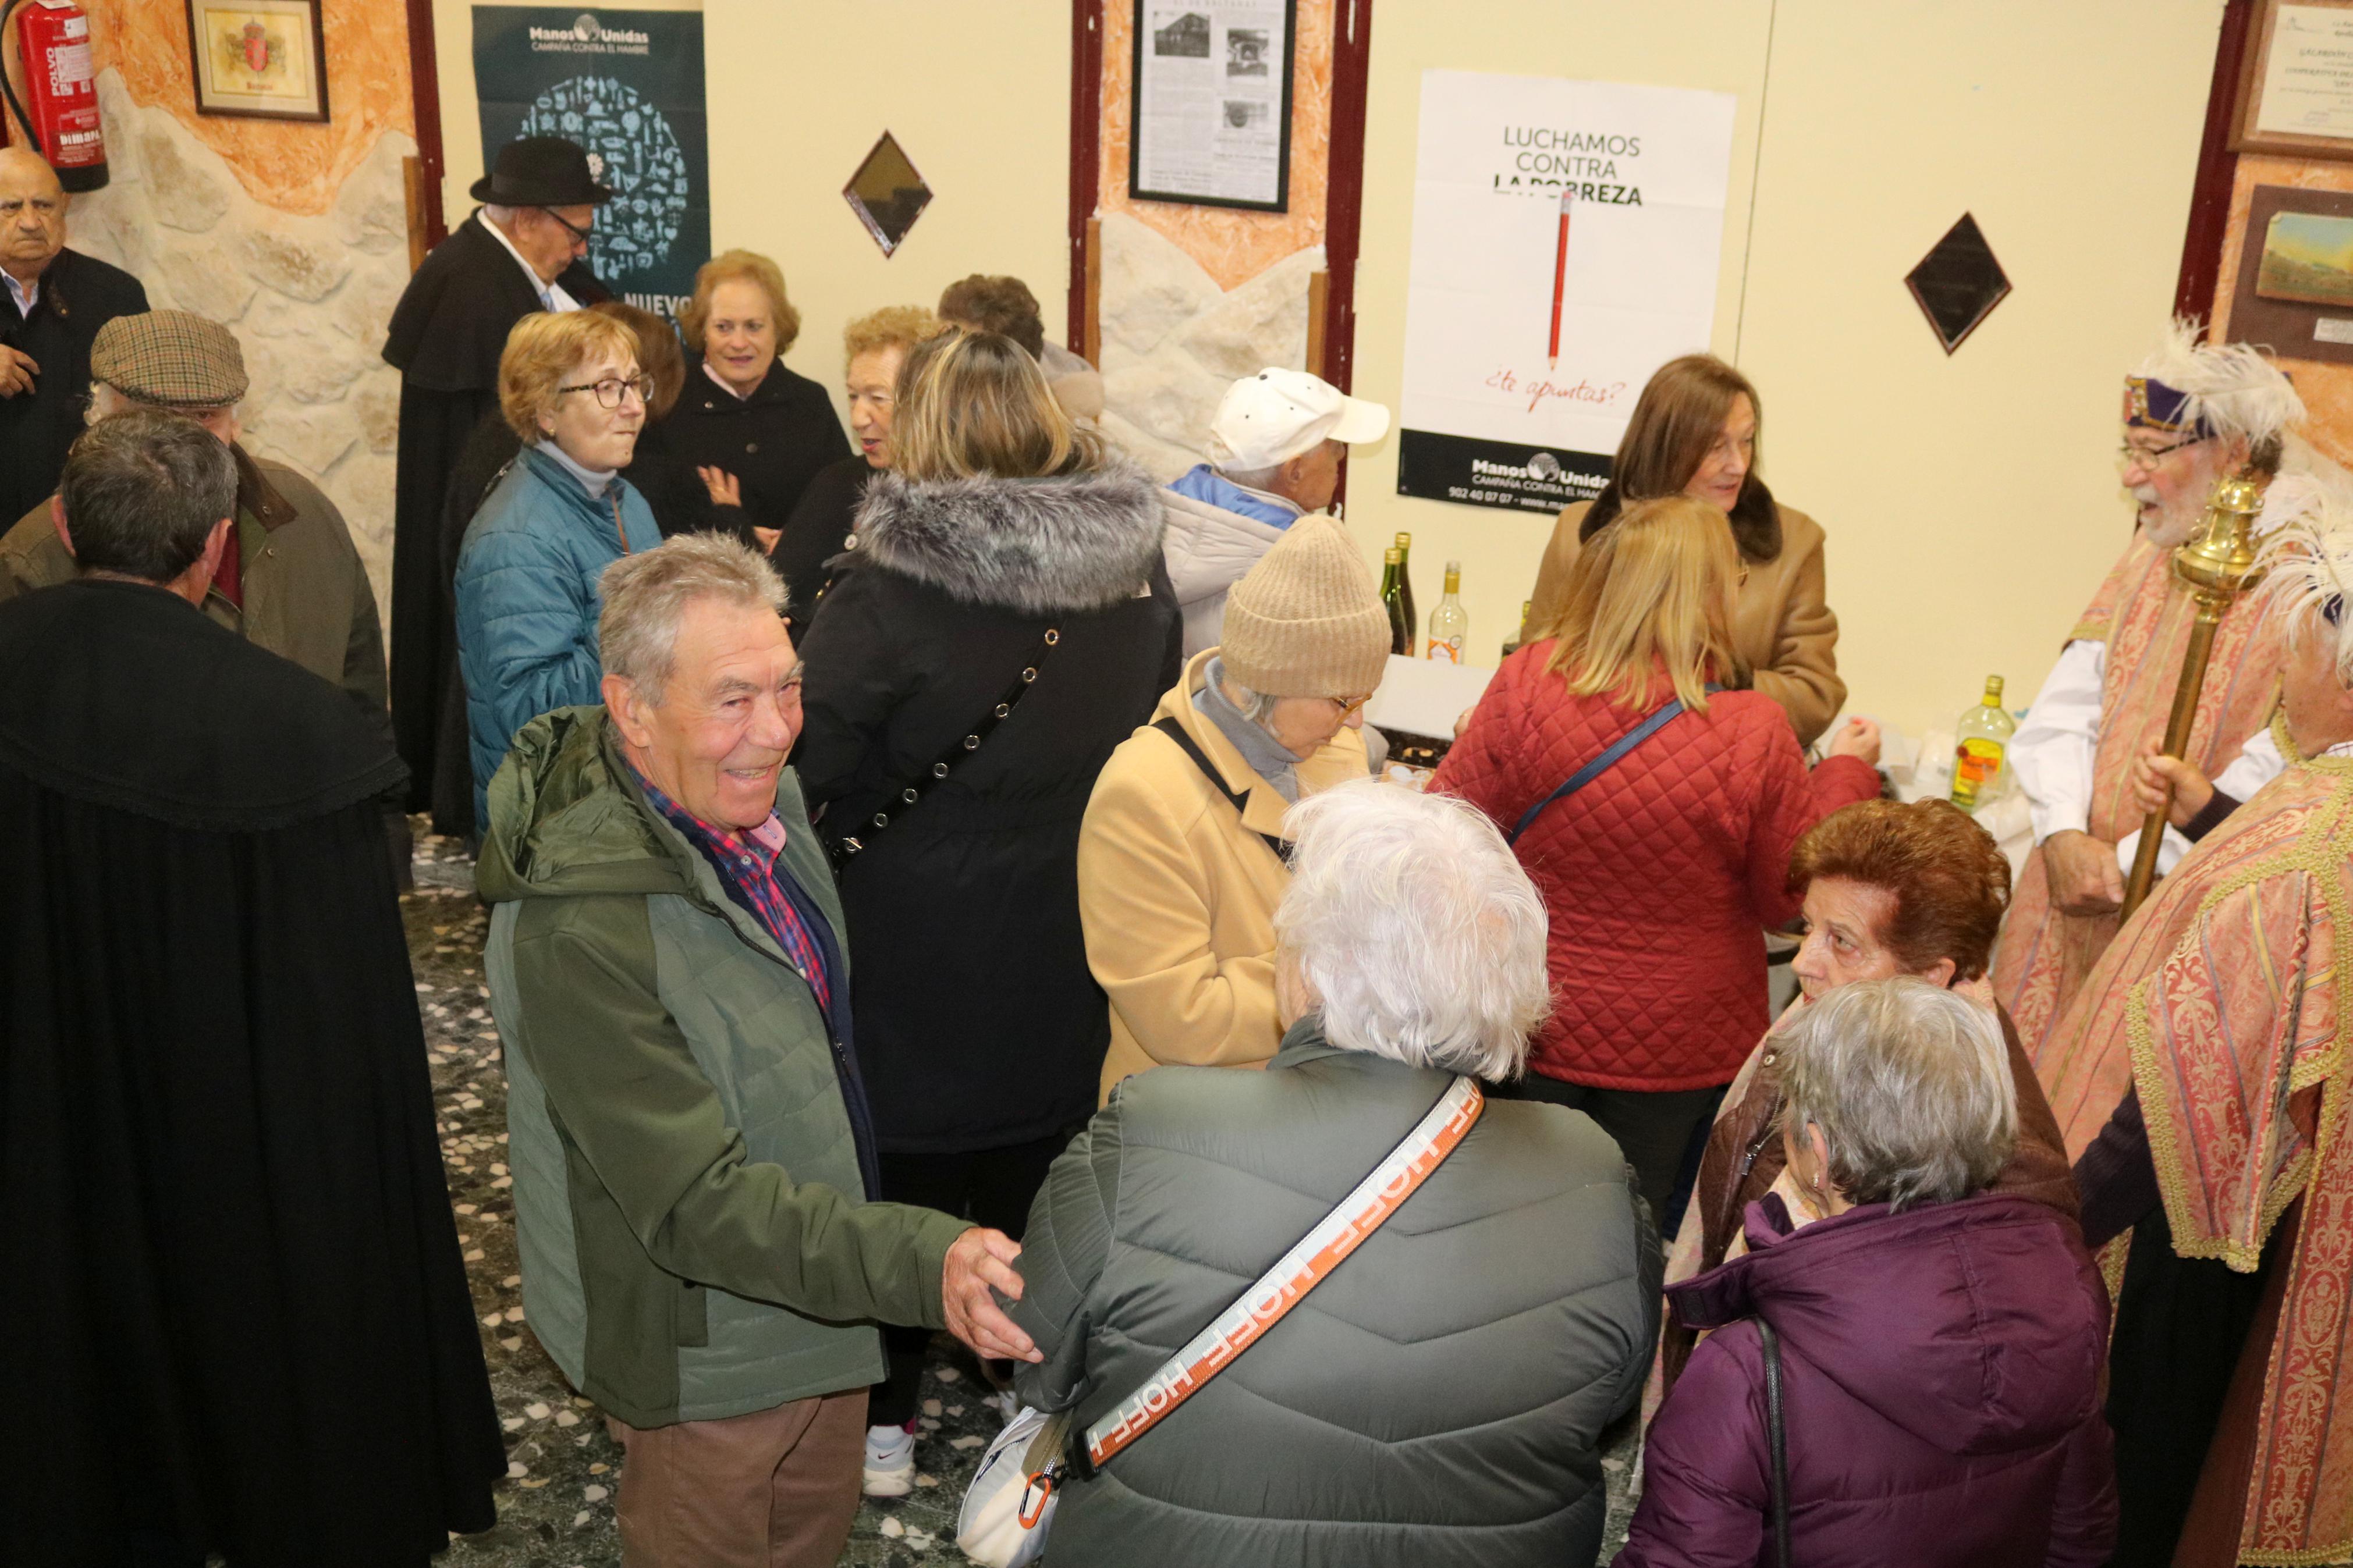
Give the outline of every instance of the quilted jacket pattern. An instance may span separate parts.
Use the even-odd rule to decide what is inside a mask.
[[[1531,1049],[1531,1068],[1569,1082],[1610,1089],[1671,1092],[1729,1083],[1769,1020],[1761,928],[1792,919],[1799,904],[1785,887],[1794,841],[1830,812],[1878,794],[1877,772],[1856,759],[1832,756],[1809,773],[1786,712],[1767,696],[1728,690],[1675,719],[1573,796],[1547,807],[1514,847],[1550,911],[1549,959],[1555,1006]],[[1603,696],[1571,696],[1563,677],[1546,668],[1555,645],[1549,638],[1523,648],[1504,662],[1430,785],[1474,803],[1508,834],[1523,814],[1673,693],[1662,674],[1637,713]]]

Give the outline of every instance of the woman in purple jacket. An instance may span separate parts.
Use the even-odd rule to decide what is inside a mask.
[[[1746,1210],[1746,1253],[1669,1290],[1670,1308],[1686,1325],[1707,1331],[1648,1435],[1645,1489],[1617,1568],[1772,1568],[1778,1563],[1764,1327],[1778,1343],[1789,1562],[1817,1568],[1905,1562],[1913,1568],[2099,1564],[2107,1557],[2116,1518],[2109,1440],[2097,1389],[2107,1323],[2103,1287],[2072,1228],[2043,1205],[1986,1189],[2017,1136],[2016,1098],[2001,1033],[1983,1009],[1916,979],[1852,984],[1802,1012],[1776,1040],[1784,1055],[1788,1165],[1810,1213],[1793,1217],[1774,1194]]]

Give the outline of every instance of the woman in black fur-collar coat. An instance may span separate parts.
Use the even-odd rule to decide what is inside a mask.
[[[1096,774],[1175,680],[1179,614],[1160,563],[1162,514],[1153,480],[1069,423],[1026,353],[995,333],[949,333],[911,353],[899,379],[895,468],[873,476],[858,516],[859,540],[806,637],[805,726],[792,760],[828,840],[854,833],[864,847],[840,870],[852,967],[854,1040],[874,1115],[884,1198],[944,1208],[1018,1235],[1049,1163],[1093,1110],[1108,1032],[1107,1002],[1087,969],[1075,883],[1078,832]],[[923,1332],[892,1347],[893,1381],[874,1403],[877,1428],[912,1425]],[[967,753],[961,747],[1028,668],[1038,672],[1009,716]],[[899,794],[952,749],[961,753],[945,778],[911,805]]]

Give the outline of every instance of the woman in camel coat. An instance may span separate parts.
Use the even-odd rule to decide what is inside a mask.
[[[1822,529],[1807,515],[1778,503],[1755,471],[1759,406],[1754,388],[1740,373],[1710,354],[1672,360],[1645,384],[1613,463],[1613,479],[1595,500],[1563,510],[1539,570],[1523,639],[1531,642],[1555,635],[1572,566],[1587,540],[1633,502],[1683,492],[1728,514],[1745,573],[1731,624],[1735,648],[1751,669],[1754,689],[1771,698],[1788,713],[1802,747],[1812,745],[1844,704],[1846,689],[1836,669],[1837,618],[1826,603]]]

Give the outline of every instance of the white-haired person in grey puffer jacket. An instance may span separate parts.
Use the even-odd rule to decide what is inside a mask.
[[[1534,1102],[1490,1100],[1458,1148],[1324,1283],[1197,1394],[1087,1479],[1065,1482],[1050,1542],[1055,1568],[1227,1563],[1497,1568],[1594,1563],[1604,1530],[1599,1434],[1637,1398],[1661,1310],[1659,1250],[1620,1152],[1586,1115]],[[1493,826],[1461,803],[1367,779],[1330,788],[1293,808],[1293,877],[1278,911],[1278,991],[1289,1033],[1263,1073],[1173,1065],[1127,1079],[1054,1166],[1029,1217],[1019,1268],[1027,1293],[1013,1313],[1046,1357],[1017,1374],[1024,1401],[1092,1423],[1117,1406],[1374,1170],[1461,1072],[1498,1079],[1521,1071],[1529,1030],[1546,1005],[1544,904]]]

